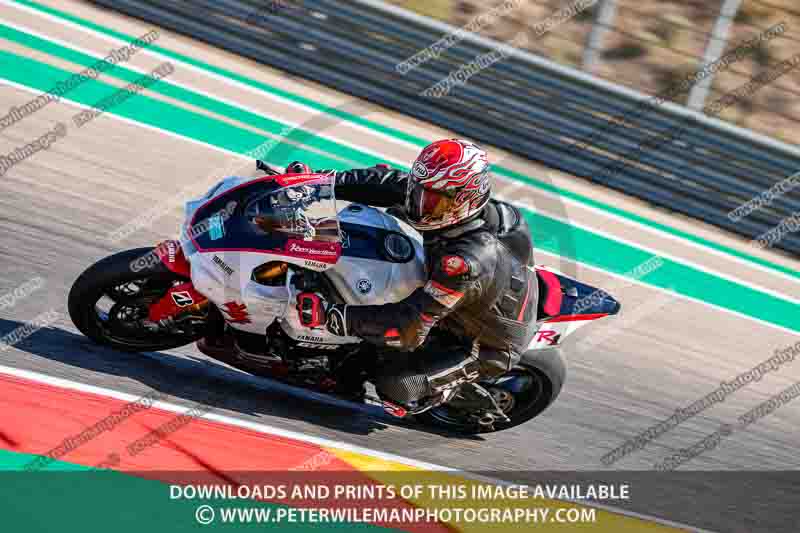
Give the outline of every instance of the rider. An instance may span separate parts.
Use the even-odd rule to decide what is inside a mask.
[[[321,304],[327,329],[335,335],[353,335],[372,343],[399,350],[378,375],[376,390],[415,414],[446,401],[502,420],[508,420],[490,393],[475,382],[479,376],[495,377],[513,368],[534,335],[539,288],[533,270],[533,244],[525,220],[514,206],[490,199],[489,165],[486,152],[470,141],[451,139],[435,142],[423,149],[408,174],[386,165],[336,172],[336,194],[339,199],[381,207],[403,206],[392,211],[422,233],[429,281],[401,302],[378,305]]]

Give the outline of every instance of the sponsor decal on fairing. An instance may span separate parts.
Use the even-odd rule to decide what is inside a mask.
[[[369,279],[363,278],[358,280],[357,287],[361,294],[367,294],[371,292],[372,288],[372,283]]]
[[[214,255],[212,259],[216,266],[228,276],[232,276],[234,269],[225,263],[226,262],[216,255]]]
[[[179,291],[171,293],[172,298],[175,304],[179,307],[187,307],[193,304],[194,301],[191,295],[188,291]]]

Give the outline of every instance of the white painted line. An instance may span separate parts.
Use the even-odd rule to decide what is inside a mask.
[[[138,50],[137,55],[147,55],[168,61],[178,63],[189,70],[216,80],[227,85],[238,88],[267,100],[273,101],[287,107],[318,116],[322,112],[318,110],[264,90],[255,88],[230,78],[225,77],[156,51],[149,47]],[[49,14],[40,12],[30,7],[17,4],[10,0],[0,0],[0,4],[4,4],[38,16],[59,24],[117,45],[126,44],[126,41],[60,18]],[[257,110],[207,92],[195,86],[179,83],[172,80],[174,85],[256,114],[293,126],[301,126],[305,123],[292,123],[284,117],[280,117],[263,110]],[[84,53],[98,59],[102,59],[106,56],[84,48],[78,47],[74,44],[38,33],[25,26],[16,25],[2,18],[3,23],[18,30],[28,32],[41,38]],[[369,136],[376,136],[418,151],[419,147],[378,131],[373,130],[353,122],[328,115],[348,126]],[[346,141],[319,133],[314,133],[318,136],[330,141],[359,150],[364,150]],[[128,62],[125,66],[131,70],[141,73],[149,72],[135,67]],[[327,107],[336,108],[336,106],[319,103]]]
[[[651,285],[637,279],[628,277],[568,258],[542,250],[535,250],[535,255],[545,255],[550,256],[558,260],[570,262],[580,265],[584,268],[624,281],[626,284],[637,285],[652,290],[668,294],[677,299],[680,299],[707,306],[722,312],[730,314],[743,319],[749,320],[794,336],[798,336],[798,332],[770,322],[743,314],[737,311],[729,309],[689,296]]]
[[[193,144],[205,147],[246,160],[250,159],[235,152],[201,141],[129,119],[125,117],[121,117],[110,111],[103,115],[135,126],[140,127],[174,138],[189,142]],[[797,332],[784,327],[722,307],[689,296],[677,295],[680,297],[747,320],[751,320],[796,336]],[[612,276],[638,283],[653,290],[665,292],[672,292],[659,287],[634,280],[578,261],[562,258],[596,270]],[[39,91],[12,81],[4,80],[6,84],[37,95]],[[63,97],[60,103],[86,109],[92,108]],[[656,255],[671,258],[668,254],[660,254],[647,250]],[[545,253],[541,250],[535,250],[536,253]],[[630,244],[638,248],[646,249],[634,244]],[[613,237],[607,236],[611,239],[618,240]]]
[[[766,274],[773,275],[782,279],[800,285],[800,279],[751,261],[745,260],[716,249],[673,234],[629,219],[565,196],[560,195],[531,185],[524,185],[541,195],[590,212],[609,219],[615,223],[620,223],[640,229],[644,229],[661,237],[674,242],[707,252],[716,256],[754,269]],[[509,183],[522,183],[517,180],[495,174],[501,181]],[[606,225],[613,227],[613,223]]]
[[[796,304],[800,305],[800,299],[795,299],[767,288],[752,283],[747,280],[730,276],[684,259],[680,259],[673,255],[657,252],[652,248],[620,238],[599,229],[595,226],[589,226],[577,223],[551,212],[547,212],[547,216],[568,224],[652,253],[692,267],[713,276],[721,278]],[[230,100],[210,94],[198,88],[179,83],[174,80],[170,80],[166,82],[180,87],[239,108],[255,114],[262,114],[280,122],[280,117],[268,115],[258,110],[237,104]],[[77,47],[67,42],[49,37],[32,29],[0,19],[4,23],[20,31],[28,32],[42,39],[52,41],[68,48],[74,49],[98,59],[102,57],[85,48]],[[495,196],[515,205],[537,212],[535,206],[509,198],[512,193],[527,186],[523,183],[513,180],[505,180],[508,184],[501,194]],[[350,144],[333,137],[320,136],[326,139],[367,153],[373,153],[365,148]],[[547,196],[557,201],[569,200],[558,195],[541,191]],[[148,71],[134,67],[130,64],[125,67],[145,75]],[[398,163],[403,163],[380,155],[374,154],[377,159],[382,159]],[[587,208],[582,204],[571,200],[571,204],[583,208]],[[590,209],[597,214],[604,215],[603,211],[596,208]],[[289,123],[293,127],[303,123]],[[92,34],[98,33],[91,29]],[[79,28],[83,27],[70,23]],[[4,2],[9,0],[0,0]]]
[[[331,447],[388,461],[393,461],[415,467],[433,471],[458,472],[455,469],[402,457],[346,443],[308,435],[275,427],[262,423],[245,420],[217,413],[210,412],[202,415],[201,418],[239,427],[253,430],[260,433],[279,436],[325,447]],[[103,396],[127,402],[132,402],[137,400],[142,396],[56,377],[32,371],[0,365],[0,373],[66,389]],[[174,413],[183,413],[192,407],[159,400],[152,403],[152,407]]]
[[[794,283],[800,283],[798,279],[784,273],[672,234],[663,230],[622,217],[570,198],[561,196],[524,183],[524,187],[529,187],[558,200],[633,227],[657,234],[670,240],[703,250],[735,263],[753,268],[767,274],[773,275]],[[163,59],[177,62],[193,71],[226,84],[277,102],[288,107],[311,113],[321,113],[313,108],[212,72],[145,47],[139,52]],[[126,41],[60,18],[8,0],[0,0],[0,4],[19,9],[115,44],[124,44]],[[416,150],[418,146],[389,135],[343,119],[335,118],[344,121],[351,127],[368,135],[379,137],[392,143]],[[206,92],[199,88],[186,85],[179,86],[255,113],[270,117],[281,122],[285,120],[258,110],[247,108]],[[374,156],[378,159],[384,159],[380,154],[334,137],[316,134],[328,140],[338,143]],[[508,178],[502,179],[518,184],[522,182]],[[95,57],[102,58],[88,51],[81,50]],[[406,163],[389,159],[385,159],[396,163]],[[55,42],[60,42],[53,39],[46,38]],[[69,43],[64,46],[74,46]]]
[[[492,197],[499,200],[510,203],[513,198],[514,193],[526,187],[526,184],[515,180],[504,180],[501,182],[507,184],[501,188],[494,184],[492,192]]]
[[[254,422],[212,412],[206,412],[198,417],[203,419],[250,430],[267,435],[278,436],[320,446],[358,454],[373,458],[397,463],[423,470],[452,473],[471,480],[507,486],[519,484],[484,476],[478,475],[456,469],[358,446],[343,442],[304,434],[258,422]],[[31,371],[0,365],[0,373],[70,390],[103,396],[127,402],[134,402],[142,396],[111,389],[73,381]],[[577,504],[601,509],[614,513],[674,527],[694,531],[704,531],[694,527],[621,509],[592,501],[564,499]],[[159,400],[152,403],[152,407],[173,413],[181,414],[186,412],[190,407]]]
[[[560,215],[542,212],[529,203],[511,199],[506,201],[511,204],[543,215],[574,227],[585,230],[606,238],[652,254],[681,264],[715,277],[729,281],[769,295],[777,299],[800,305],[799,299],[753,283],[749,281],[738,278],[710,269],[692,261],[667,253],[659,252],[654,248],[619,237],[600,229],[573,221]]]

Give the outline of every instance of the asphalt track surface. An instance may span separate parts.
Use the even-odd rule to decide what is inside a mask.
[[[525,481],[538,471],[650,470],[656,462],[696,442],[800,379],[800,362],[786,364],[607,468],[599,458],[626,440],[695,401],[799,339],[797,330],[755,319],[697,299],[687,299],[648,283],[626,283],[617,274],[542,252],[538,260],[609,291],[623,303],[623,312],[614,323],[589,325],[572,337],[565,348],[569,364],[567,382],[557,403],[535,421],[508,431],[469,439],[443,435],[392,420],[361,408],[316,400],[264,380],[255,380],[209,360],[191,347],[144,356],[114,352],[88,342],[66,317],[2,354],[1,365],[136,394],[154,389],[168,393],[167,401],[187,405],[207,397],[206,386],[212,378],[223,377],[231,392],[220,412],[281,428],[465,470],[486,472],[511,481]],[[67,292],[75,278],[94,261],[120,250],[147,245],[176,235],[182,208],[168,200],[185,189],[203,193],[224,168],[239,167],[246,160],[205,144],[108,113],[79,129],[72,126],[72,117],[82,109],[66,97],[0,132],[0,154],[7,154],[62,122],[71,128],[55,145],[10,168],[0,179],[0,294],[41,275],[46,286],[10,308],[0,309],[0,332],[6,333],[50,309],[65,313]],[[704,265],[712,274],[753,284],[772,297],[796,303],[800,279],[610,217],[600,210],[561,201],[533,187],[501,179],[497,188],[500,194],[535,209],[687,263]],[[800,401],[781,408],[683,466],[684,470],[797,470],[800,465]],[[157,44],[331,106],[348,109],[368,119],[430,140],[450,134],[164,31]],[[620,194],[556,173],[546,178],[558,186],[797,271],[800,261],[755,249],[741,240],[694,221],[671,215]],[[176,62],[170,81],[215,98],[291,123],[315,121],[314,113]],[[101,57],[121,44],[4,1],[0,5],[0,22]],[[711,505],[698,510],[685,507],[692,494],[682,487],[680,494],[635,510],[718,531],[750,530]],[[387,161],[411,161],[418,148],[334,119],[318,126],[341,144],[360,147]],[[44,2],[128,35],[141,35],[151,29],[144,23],[97,9],[83,2]],[[0,50],[73,72],[81,66],[6,38],[0,41]],[[0,115],[31,100],[41,92],[12,82],[0,71]],[[145,90],[143,95],[267,137],[257,126],[215,114],[194,104]],[[164,215],[117,243],[108,238],[111,232],[167,201]],[[518,172],[544,177],[548,170],[492,149],[492,156]],[[143,51],[125,65],[150,73],[165,60]],[[783,530],[797,523],[797,509],[770,517],[771,531]],[[121,88],[122,80],[101,75],[100,80]]]

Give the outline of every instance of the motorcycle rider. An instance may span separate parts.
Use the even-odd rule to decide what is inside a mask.
[[[478,413],[481,423],[491,424],[495,419],[508,420],[490,392],[476,382],[477,378],[499,376],[514,367],[534,335],[539,290],[533,266],[533,246],[527,224],[516,207],[490,198],[491,190],[487,152],[467,140],[450,139],[434,142],[422,150],[408,174],[385,165],[336,172],[336,196],[340,199],[386,208],[422,233],[429,281],[401,302],[377,305],[320,304],[327,330],[336,335],[354,335],[377,345],[397,350],[380,370],[375,385],[378,392],[415,414],[445,402]],[[286,170],[296,171],[311,170],[297,161]]]

